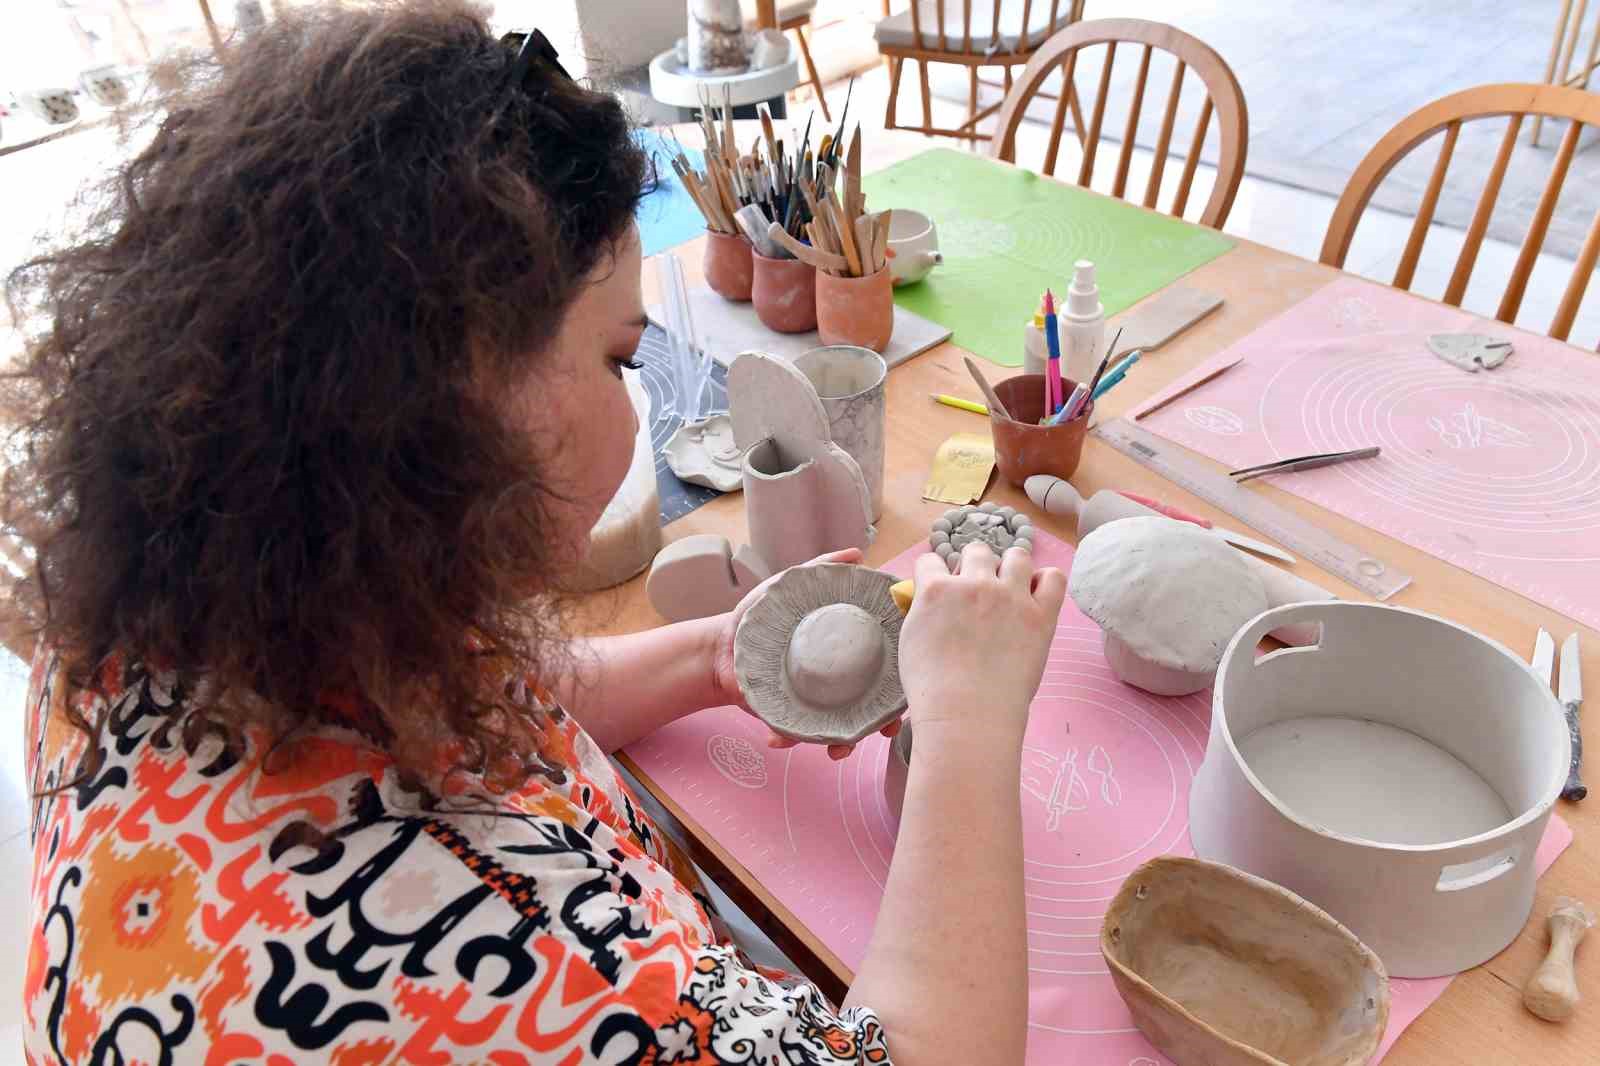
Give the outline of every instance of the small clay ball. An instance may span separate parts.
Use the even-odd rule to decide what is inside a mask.
[[[965,508],[953,508],[942,515],[940,520],[950,524],[953,529],[961,521]]]
[[[934,550],[941,558],[948,560],[955,554],[955,549],[949,541],[936,546]]]
[[[930,537],[930,544],[935,548],[942,544],[949,544],[951,539],[950,535],[946,532],[935,530]]]
[[[1011,516],[1008,521],[1009,527],[1015,532],[1019,533],[1025,529],[1031,530],[1031,523],[1027,516],[1020,513],[1016,513]]]
[[[952,523],[943,517],[934,522],[932,528],[935,533],[941,533],[948,534],[952,531],[953,527]]]
[[[977,506],[978,511],[985,513],[992,513],[998,510],[998,506],[991,502],[985,502]]]
[[[1009,523],[1011,519],[1017,515],[1016,509],[1009,506],[1001,507],[997,513],[1002,520]]]

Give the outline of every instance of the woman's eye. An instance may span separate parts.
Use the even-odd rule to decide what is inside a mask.
[[[630,356],[621,359],[613,358],[610,360],[613,373],[620,379],[621,378],[623,369],[636,370],[641,370],[644,364],[631,356]]]

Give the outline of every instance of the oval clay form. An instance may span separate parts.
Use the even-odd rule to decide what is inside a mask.
[[[1278,885],[1214,862],[1168,856],[1149,861],[1129,875],[1106,912],[1099,944],[1117,988],[1145,1036],[1175,1063],[1214,1066],[1362,1066],[1375,1054],[1387,1024],[1390,1000],[1388,977],[1378,956],[1328,914]]]

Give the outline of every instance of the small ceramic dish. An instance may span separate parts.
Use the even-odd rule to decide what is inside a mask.
[[[734,668],[739,687],[752,711],[781,736],[814,743],[854,743],[881,728],[906,710],[906,701],[898,671],[898,641],[903,617],[889,592],[896,579],[879,571],[847,564],[821,563],[793,567],[774,580],[747,609],[734,635]]]
[[[1329,915],[1286,889],[1220,864],[1166,855],[1144,864],[1126,879],[1104,915],[1099,945],[1117,988],[1142,1033],[1175,1063],[1214,1066],[1362,1066],[1375,1054],[1387,1025],[1390,997],[1387,973],[1376,955]]]
[[[732,420],[728,414],[722,413],[682,424],[668,440],[663,449],[670,469],[682,481],[708,487],[724,493],[738,491],[742,486],[742,453],[734,439]]]

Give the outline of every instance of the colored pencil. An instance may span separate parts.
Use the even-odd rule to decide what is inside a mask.
[[[1060,372],[1060,344],[1053,292],[1047,289],[1044,299],[1044,317],[1048,356],[1046,372],[1046,406],[1045,413],[1047,418],[1057,412],[1064,401],[1063,388]]]
[[[989,410],[986,405],[943,394],[930,394],[933,400],[942,404],[981,415],[987,415]]]

